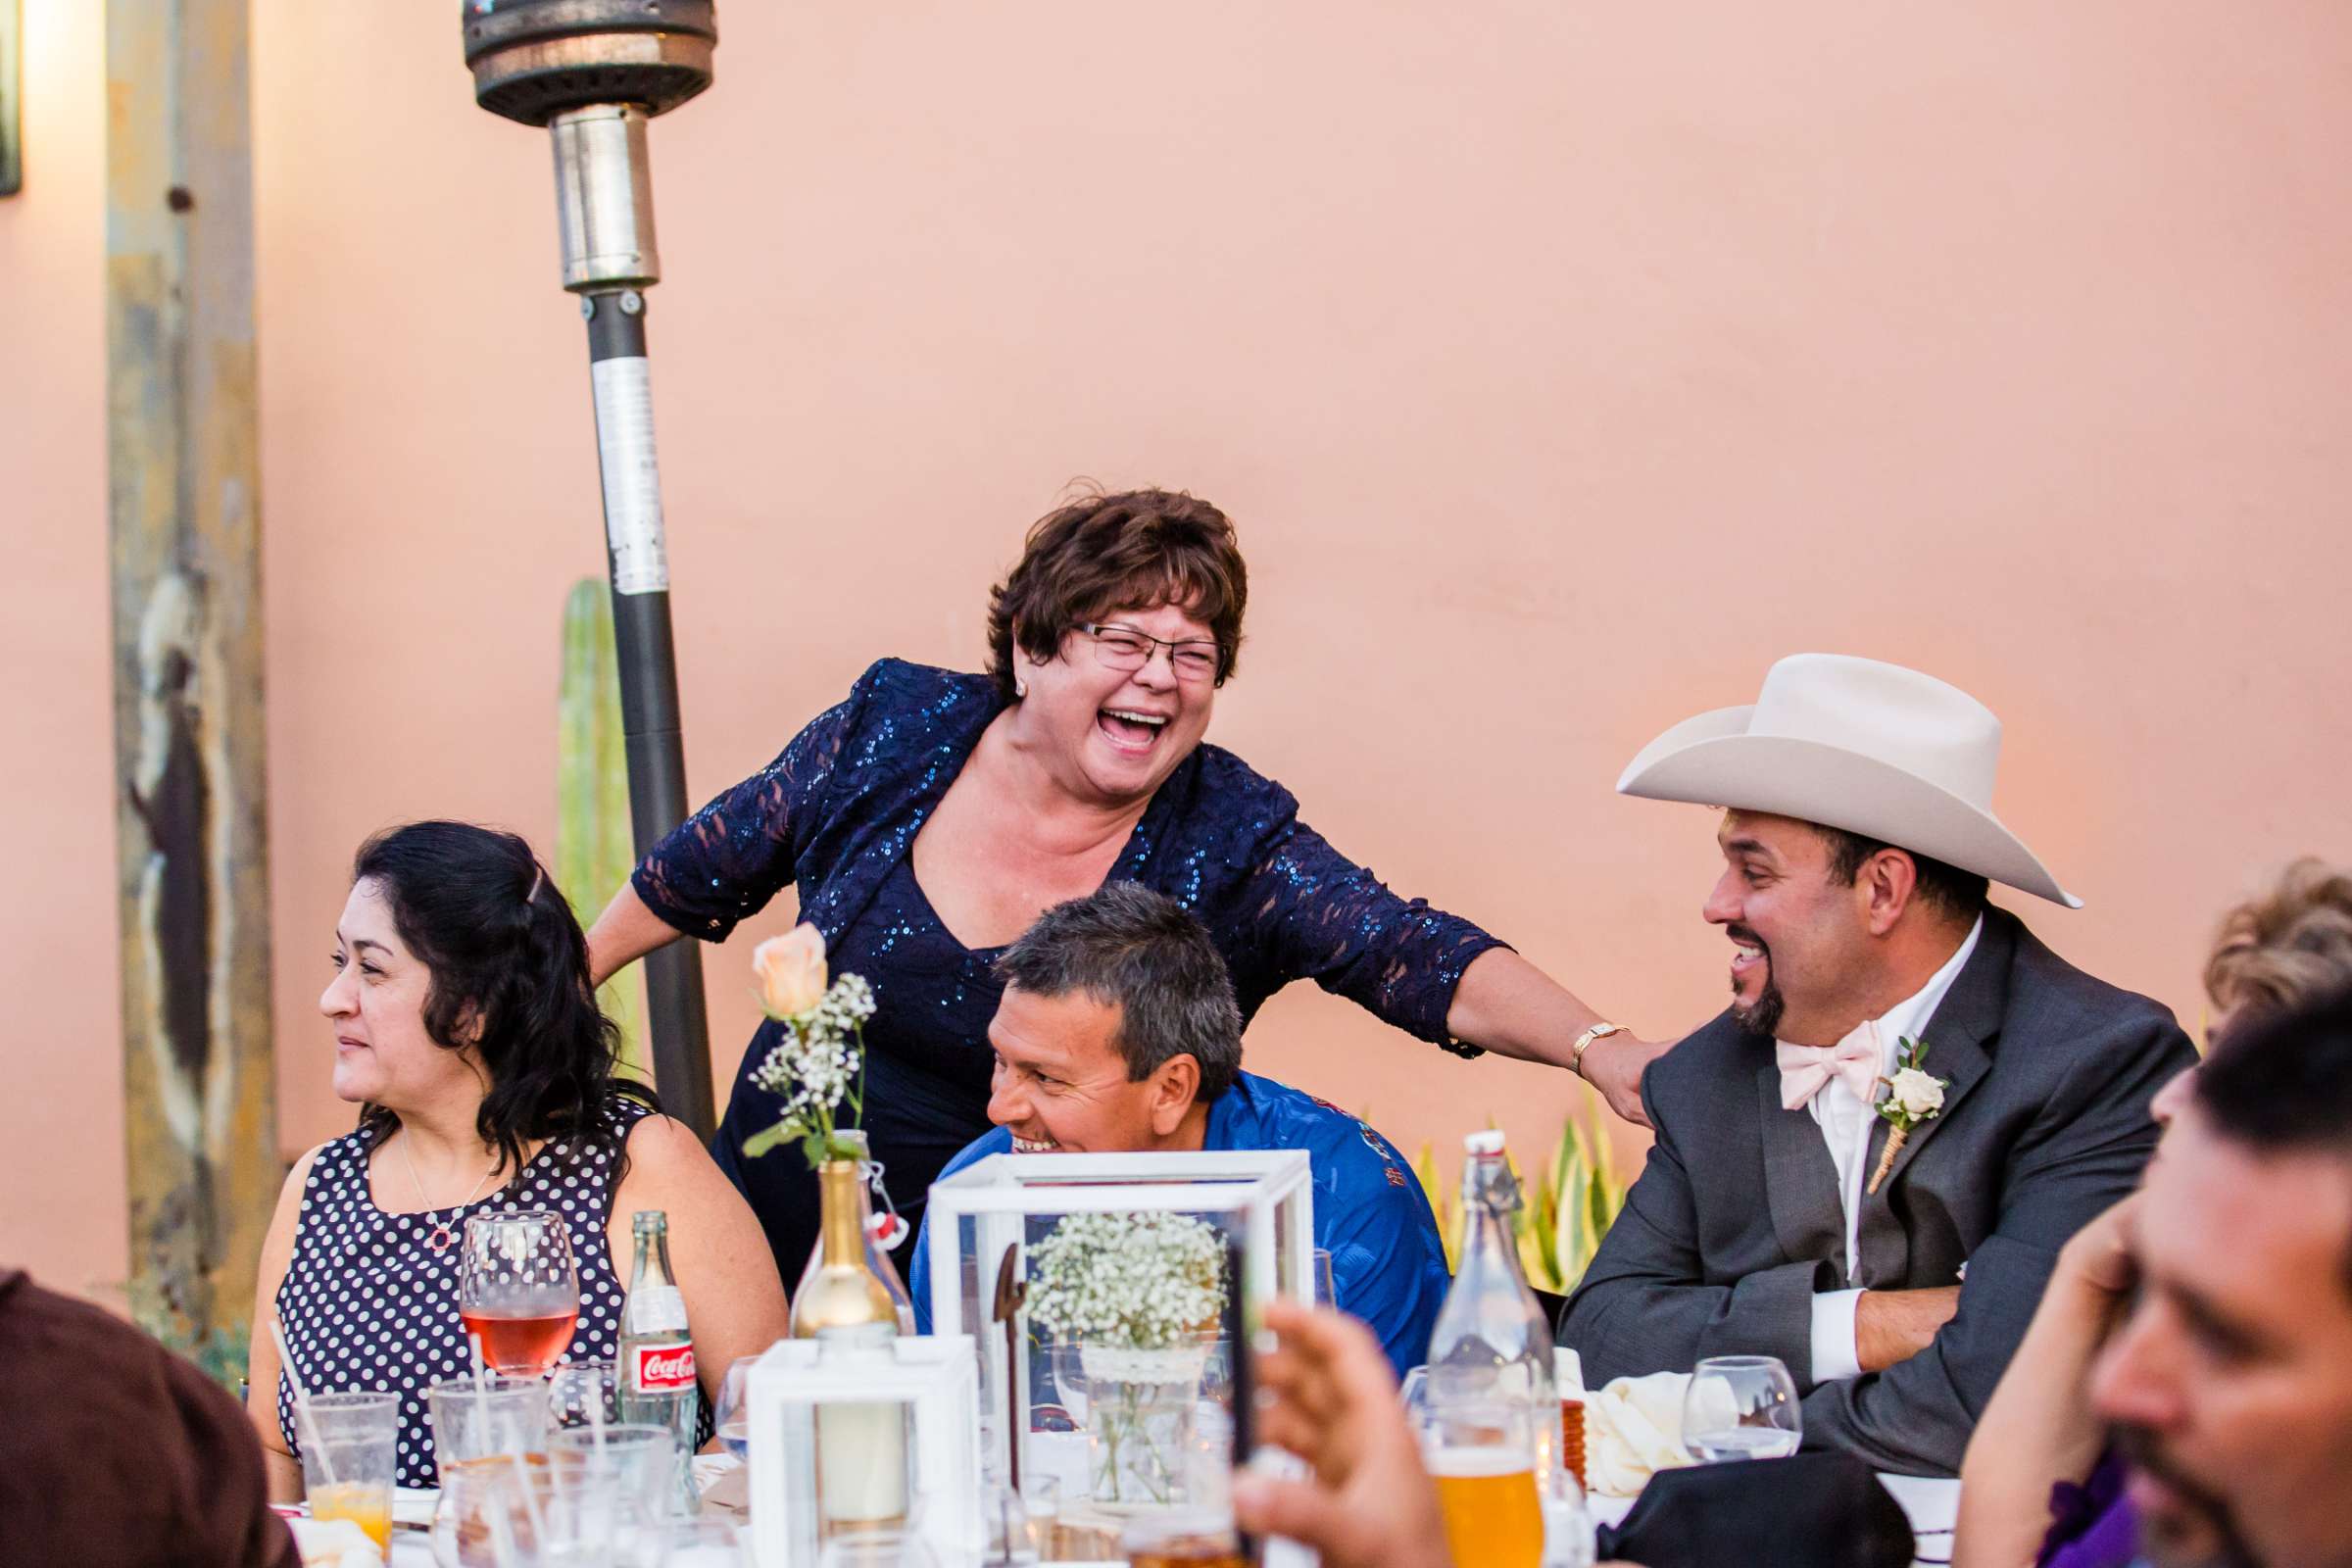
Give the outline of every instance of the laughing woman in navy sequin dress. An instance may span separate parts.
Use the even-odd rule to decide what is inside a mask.
[[[1563,1065],[1596,1014],[1471,922],[1395,894],[1300,821],[1291,793],[1201,737],[1241,646],[1247,577],[1230,523],[1216,508],[1186,495],[1148,491],[1090,499],[1041,518],[1018,564],[991,596],[989,674],[959,674],[885,659],[865,671],[846,700],[804,728],[770,765],[713,800],[649,853],[589,933],[597,979],[683,933],[718,942],[789,883],[826,941],[831,966],[873,982],[864,1123],[891,1195],[911,1224],[939,1168],[984,1130],[993,1059],[986,1031],[1000,994],[991,963],[1046,907],[1126,878],[1170,896],[1201,917],[1229,964],[1245,1019],[1287,982],[1308,977],[1416,1037],[1472,1054],[1480,1048]],[[743,1159],[742,1141],[778,1119],[778,1100],[748,1080],[775,1039],[770,1022],[752,1041],[712,1152],[759,1211],[787,1279],[795,1276],[816,1241],[814,1179],[794,1159]],[[1620,1033],[1590,1044],[1583,1066],[1622,1112],[1639,1112],[1634,1083],[1654,1049]]]

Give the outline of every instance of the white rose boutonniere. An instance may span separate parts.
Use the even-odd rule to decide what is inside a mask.
[[[1897,1070],[1888,1083],[1890,1102],[1915,1118],[1932,1116],[1941,1109],[1944,1083],[1916,1068],[1906,1067]]]
[[[1922,1067],[1928,1049],[1925,1043],[1908,1037],[1900,1038],[1895,1055],[1896,1069],[1891,1076],[1880,1080],[1888,1093],[1877,1105],[1878,1114],[1890,1124],[1890,1132],[1866,1191],[1875,1196],[1914,1127],[1940,1114],[1949,1081],[1932,1076]]]

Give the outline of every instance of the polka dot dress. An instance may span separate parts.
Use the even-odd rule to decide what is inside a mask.
[[[436,1252],[427,1243],[437,1225],[461,1236],[466,1215],[535,1207],[564,1215],[580,1288],[580,1314],[564,1361],[607,1360],[616,1356],[623,1293],[609,1250],[607,1229],[614,1181],[610,1152],[552,1141],[504,1189],[464,1207],[410,1214],[385,1213],[368,1191],[368,1160],[378,1137],[365,1127],[322,1147],[308,1175],[291,1262],[274,1301],[297,1368],[310,1392],[383,1391],[401,1396],[396,1485],[424,1489],[438,1485],[425,1391],[432,1383],[470,1371],[470,1357],[458,1307],[460,1245]],[[301,1455],[290,1382],[281,1374],[276,1394],[280,1426],[291,1453]],[[618,1145],[647,1108],[617,1096],[604,1110]],[[697,1446],[710,1437],[707,1399]]]

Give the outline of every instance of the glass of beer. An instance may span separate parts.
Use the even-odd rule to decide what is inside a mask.
[[[1131,1568],[1250,1568],[1244,1555],[1229,1513],[1179,1508],[1140,1515],[1130,1520],[1121,1534],[1121,1546]]]
[[[1544,1548],[1544,1522],[1537,1479],[1538,1447],[1531,1410],[1511,1403],[1432,1401],[1424,1407],[1421,1429],[1425,1463],[1435,1479],[1453,1561],[1488,1568],[1543,1568]]]

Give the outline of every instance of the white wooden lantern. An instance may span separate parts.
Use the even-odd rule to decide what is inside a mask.
[[[915,1521],[926,1543],[945,1563],[975,1559],[984,1544],[979,1505],[977,1373],[972,1341],[957,1335],[893,1339],[885,1350],[842,1356],[809,1340],[780,1340],[752,1367],[747,1384],[752,1551],[759,1568],[815,1568],[820,1552],[818,1410],[835,1405],[858,1407],[857,1418],[871,1419],[877,1406],[904,1405],[907,1416],[906,1496],[920,1501]]]
[[[1313,1299],[1312,1178],[1308,1155],[1300,1150],[1027,1155],[1003,1153],[984,1158],[931,1187],[924,1227],[933,1331],[947,1337],[969,1336],[978,1345],[984,1438],[991,1469],[1004,1475],[1010,1442],[1023,1443],[1023,1475],[1050,1473],[1056,1467],[1037,1460],[1026,1419],[1006,1432],[1006,1378],[1017,1393],[1011,1408],[1031,1410],[1029,1356],[1008,1357],[1005,1333],[992,1318],[998,1275],[1007,1248],[1036,1243],[1065,1214],[1168,1211],[1195,1214],[1240,1244],[1243,1257],[1242,1304],[1246,1314],[1277,1295],[1310,1304]],[[1026,1312],[1017,1331],[1027,1344]]]

